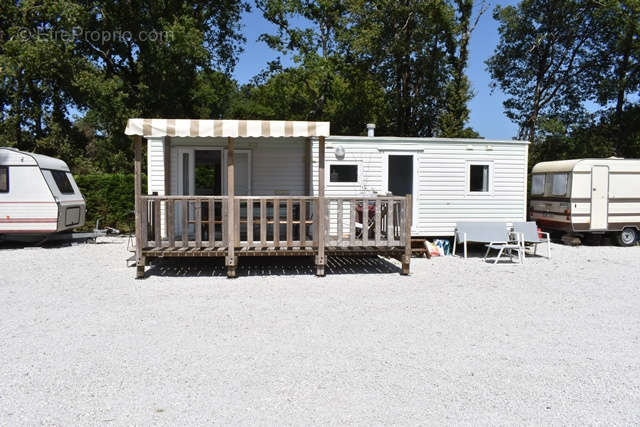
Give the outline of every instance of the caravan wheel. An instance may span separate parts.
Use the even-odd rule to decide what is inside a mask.
[[[617,234],[617,241],[620,246],[624,246],[626,247],[633,246],[637,240],[638,236],[638,232],[635,228],[627,227]]]

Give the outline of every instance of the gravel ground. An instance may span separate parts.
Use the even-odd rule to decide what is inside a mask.
[[[186,268],[171,264],[155,267],[147,280],[134,281],[134,269],[125,267],[126,240],[111,237],[98,244],[48,248],[0,249],[0,425],[120,425],[229,423],[236,424],[574,424],[639,425],[640,417],[640,248],[553,246],[553,259],[529,258],[526,265],[485,265],[480,258],[413,259],[411,277],[399,276],[397,264],[382,261],[332,260],[327,278],[314,278],[312,265],[294,265],[281,261],[241,267],[239,279],[226,280],[223,267],[193,263]]]

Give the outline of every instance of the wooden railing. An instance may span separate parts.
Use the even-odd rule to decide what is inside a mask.
[[[308,196],[236,196],[232,198],[233,208],[233,230],[229,229],[229,196],[142,196],[141,224],[139,240],[144,248],[209,248],[215,250],[229,247],[229,236],[232,232],[233,247],[239,249],[288,248],[292,249],[301,248],[314,249],[321,245],[325,247],[392,247],[405,246],[410,235],[410,199],[405,197],[327,197],[323,199],[324,215],[320,215],[321,198]]]
[[[407,233],[407,221],[409,221],[410,211],[408,207],[408,199],[404,197],[383,197],[363,198],[334,197],[326,199],[327,218],[326,235],[326,246],[348,247],[359,246],[365,247],[404,246],[406,241]]]

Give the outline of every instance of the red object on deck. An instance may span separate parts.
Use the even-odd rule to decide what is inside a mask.
[[[363,223],[363,209],[362,204],[358,204],[356,207],[356,222],[361,223]],[[375,216],[375,204],[369,204],[368,207],[368,219],[370,220],[374,218]]]

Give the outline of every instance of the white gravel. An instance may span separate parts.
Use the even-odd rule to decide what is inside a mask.
[[[134,270],[125,266],[125,239],[106,239],[102,244],[49,248],[0,249],[0,425],[163,425],[215,423],[226,424],[581,424],[636,425],[640,423],[640,248],[553,246],[553,260],[528,258],[526,265],[487,265],[477,258],[413,259],[411,277],[403,277],[387,262],[344,263],[335,260],[327,278],[313,277],[313,266],[263,265],[241,268],[242,277],[234,280],[214,276],[225,270],[196,264],[186,268],[165,266],[143,281],[133,280]]]

